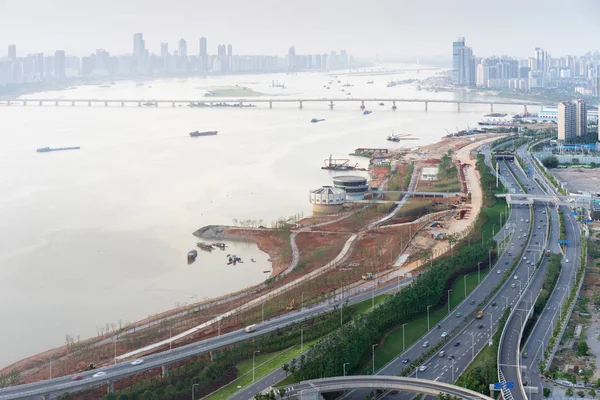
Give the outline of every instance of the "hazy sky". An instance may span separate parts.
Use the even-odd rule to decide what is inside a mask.
[[[345,48],[353,55],[368,58],[387,58],[434,55],[451,56],[451,43],[457,36],[464,36],[476,55],[483,56],[507,54],[524,57],[532,56],[534,47],[543,47],[553,55],[580,54],[600,48],[600,0],[299,0],[0,0],[0,56],[5,56],[7,44],[16,43],[19,56],[34,52],[49,53],[61,48],[74,55],[86,55],[98,48],[104,48],[113,55],[132,52],[132,34],[143,31],[147,48],[156,53],[160,52],[160,42],[168,42],[173,51],[178,40],[184,37],[188,42],[188,54],[198,54],[198,38],[206,35],[210,53],[215,53],[218,43],[231,43],[236,54],[284,54],[290,45],[295,45],[297,54],[323,52]]]

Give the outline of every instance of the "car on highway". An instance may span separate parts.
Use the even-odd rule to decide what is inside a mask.
[[[527,257],[525,256],[524,255],[523,260],[527,260]]]
[[[515,288],[516,286],[515,282],[514,284],[513,282],[511,285],[512,288]]]
[[[429,347],[429,341],[425,341],[422,346],[422,347],[426,348]]]
[[[509,260],[505,261],[505,265],[509,265],[509,261],[507,261]]]
[[[476,303],[475,302],[474,300],[470,300],[470,304],[472,305]]]
[[[441,335],[442,339],[443,338],[448,336],[448,333],[447,332],[443,332]]]
[[[456,315],[457,319],[458,318],[462,316],[461,312],[457,312]]]
[[[456,347],[460,346],[460,341],[458,341],[454,343],[455,348]]]
[[[131,365],[139,365],[144,363],[144,360],[142,359],[137,359],[133,361],[132,360]]]
[[[404,364],[408,364],[410,361],[410,359],[408,358],[406,358],[402,360],[403,365]]]
[[[565,262],[568,263],[569,263],[569,259],[565,259]]]
[[[94,378],[103,377],[107,375],[107,373],[103,371],[100,371],[93,375]]]
[[[81,375],[76,375],[72,377],[71,380],[74,381],[78,381],[83,379],[85,378]]]
[[[485,326],[482,324],[478,324],[477,327],[479,329],[481,329]]]
[[[456,357],[454,355],[450,355],[446,358],[450,359],[448,360],[452,360]]]
[[[419,367],[419,371],[422,372],[426,371],[428,367],[427,365],[423,365]]]
[[[518,278],[518,276],[516,275],[512,278],[515,280],[519,279]]]
[[[496,301],[495,301],[491,303],[491,306],[495,307],[497,305]]]
[[[445,352],[443,349],[441,352],[440,350],[439,357],[444,357],[446,353]]]
[[[497,271],[497,274],[501,274],[501,270],[499,268]]]

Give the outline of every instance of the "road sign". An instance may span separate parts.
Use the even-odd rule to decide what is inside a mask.
[[[570,244],[570,240],[565,240],[565,244],[568,244],[566,245]]]
[[[510,389],[514,388],[514,382],[508,381],[506,383],[506,388]]]
[[[502,388],[502,384],[500,383],[494,383],[493,386],[494,384],[494,389],[497,390],[503,389]]]
[[[563,241],[559,239],[558,242],[560,244],[564,243],[563,242]]]
[[[577,215],[577,213],[578,212],[574,211],[573,210],[572,215]]]
[[[514,388],[514,382],[508,381],[503,385],[502,383],[494,383],[493,386],[495,390],[499,390],[503,388],[507,388],[510,389]]]
[[[587,219],[586,222],[589,223],[590,223],[595,221],[592,219]]]

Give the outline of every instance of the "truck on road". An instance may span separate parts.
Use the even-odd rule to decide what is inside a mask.
[[[479,311],[477,315],[476,319],[482,319],[483,317],[483,311]]]

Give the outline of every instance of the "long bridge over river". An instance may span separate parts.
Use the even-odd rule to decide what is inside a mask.
[[[424,105],[426,112],[430,103],[455,104],[459,112],[462,104],[479,105],[489,105],[492,113],[495,105],[504,105],[523,106],[525,111],[527,106],[542,106],[540,102],[522,102],[506,100],[463,100],[441,99],[399,98],[382,97],[374,98],[272,98],[261,97],[249,99],[241,98],[237,99],[231,98],[174,99],[115,99],[57,98],[17,98],[1,100],[0,105],[8,106],[17,105],[26,106],[30,104],[41,106],[47,105],[62,106],[68,105],[72,106],[81,105],[91,107],[92,105],[117,106],[125,107],[126,106],[150,107],[169,106],[173,107],[186,105],[193,108],[206,108],[222,106],[225,104],[229,106],[242,108],[259,103],[268,104],[271,109],[274,104],[295,103],[302,109],[305,103],[323,103],[328,104],[329,108],[333,109],[336,103],[356,103],[363,110],[367,105],[391,104],[394,111],[397,107],[397,103],[419,103]]]

